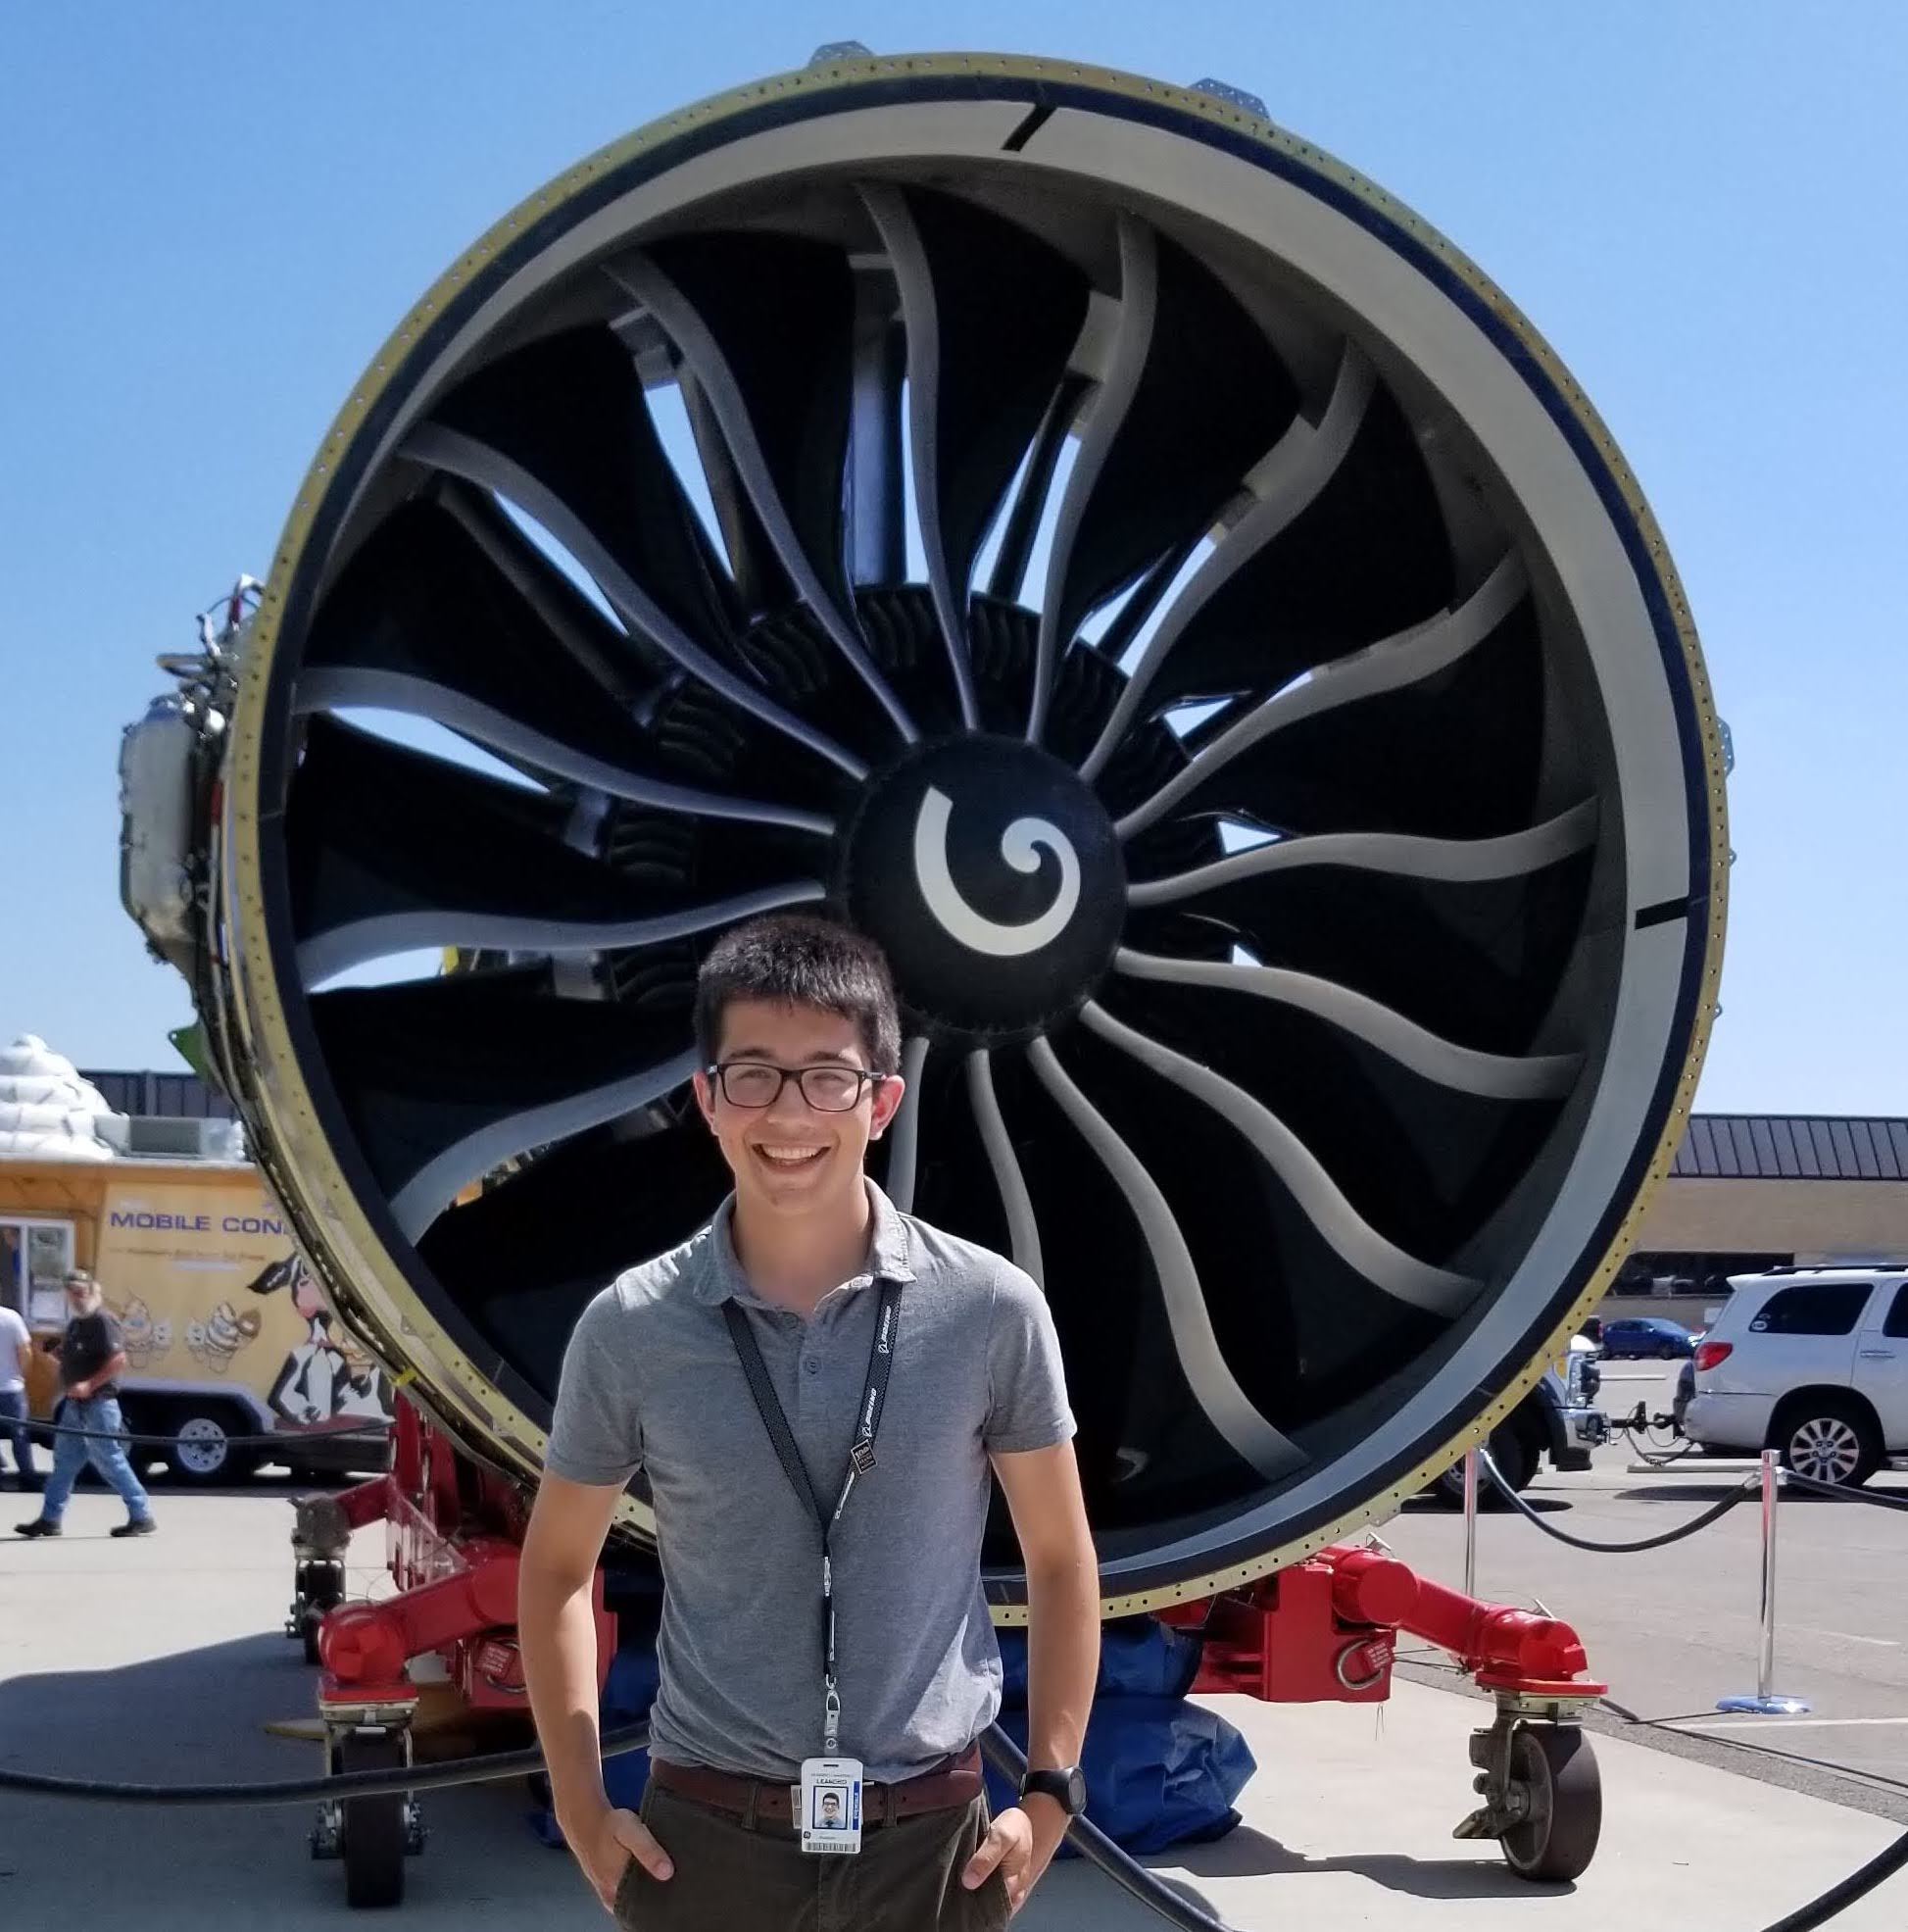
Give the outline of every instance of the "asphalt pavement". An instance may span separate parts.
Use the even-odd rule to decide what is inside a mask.
[[[1762,1576],[1760,1511],[1753,1499],[1690,1539],[1643,1555],[1591,1555],[1557,1544],[1516,1514],[1486,1513],[1478,1526],[1478,1593],[1512,1603],[1539,1602],[1576,1626],[1616,1703],[1679,1736],[1630,1732],[1669,1750],[1702,1750],[1703,1757],[1908,1820],[1908,1514],[1787,1492],[1778,1511],[1775,1689],[1809,1701],[1805,1717],[1721,1716],[1718,1699],[1756,1691]],[[1548,1522],[1584,1538],[1633,1541],[1697,1514],[1752,1473],[1746,1462],[1720,1467],[1692,1456],[1660,1470],[1639,1470],[1635,1446],[1620,1434],[1586,1474],[1541,1474],[1528,1495]],[[1381,1531],[1401,1558],[1449,1582],[1462,1577],[1463,1532],[1459,1515],[1417,1503]],[[1677,1364],[1606,1363],[1602,1406],[1613,1414],[1644,1401],[1654,1412],[1668,1410]],[[1908,1499],[1908,1474],[1888,1472],[1871,1482],[1872,1492]],[[1853,1792],[1835,1771],[1861,1776],[1868,1789]]]

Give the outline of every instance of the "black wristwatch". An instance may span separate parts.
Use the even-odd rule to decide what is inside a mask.
[[[1082,1769],[1076,1765],[1065,1768],[1029,1770],[1021,1781],[1020,1794],[1023,1799],[1030,1795],[1046,1795],[1059,1803],[1069,1817],[1077,1817],[1085,1810],[1088,1798],[1086,1781]]]

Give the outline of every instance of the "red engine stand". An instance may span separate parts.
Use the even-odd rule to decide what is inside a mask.
[[[1205,1647],[1193,1692],[1246,1694],[1267,1702],[1381,1703],[1389,1697],[1398,1634],[1405,1632],[1447,1651],[1496,1705],[1495,1722],[1473,1735],[1470,1755],[1482,1803],[1454,1830],[1458,1838],[1496,1838],[1515,1872],[1535,1880],[1574,1879],[1590,1861],[1600,1829],[1600,1791],[1592,1755],[1578,1720],[1608,1687],[1588,1678],[1585,1648],[1571,1626],[1553,1617],[1476,1600],[1426,1578],[1379,1548],[1335,1546],[1239,1592],[1159,1611],[1161,1622],[1200,1633]]]
[[[299,1581],[290,1618],[325,1669],[318,1703],[328,1724],[356,1724],[372,1708],[386,1725],[415,1713],[418,1683],[442,1674],[470,1709],[528,1710],[515,1626],[517,1568],[526,1511],[517,1486],[461,1454],[400,1391],[396,1406],[392,1469],[343,1492],[301,1499],[293,1540]],[[387,1525],[387,1563],[398,1593],[377,1603],[343,1601],[343,1555],[352,1532],[381,1520]],[[594,1584],[600,1674],[606,1675],[615,1648],[615,1618],[605,1609],[601,1571]],[[432,1658],[441,1668],[420,1674],[416,1660]]]

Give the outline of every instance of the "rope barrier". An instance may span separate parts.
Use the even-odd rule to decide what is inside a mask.
[[[1672,1545],[1699,1532],[1750,1498],[1757,1490],[1756,1478],[1746,1479],[1724,1499],[1686,1523],[1642,1539],[1612,1543],[1575,1536],[1548,1523],[1505,1479],[1486,1450],[1479,1450],[1479,1461],[1500,1493],[1515,1510],[1552,1539],[1578,1550],[1602,1554],[1637,1554]]]
[[[1908,1498],[1882,1495],[1873,1492],[1803,1475],[1792,1469],[1784,1468],[1781,1479],[1783,1486],[1792,1485],[1804,1491],[1823,1495],[1836,1501],[1900,1511],[1908,1511]]]

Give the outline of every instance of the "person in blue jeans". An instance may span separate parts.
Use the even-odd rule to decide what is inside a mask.
[[[15,1310],[0,1303],[0,1437],[10,1437],[19,1487],[25,1492],[40,1488],[26,1423],[27,1412],[26,1374],[31,1353],[30,1334],[21,1315]]]
[[[59,1352],[64,1399],[56,1419],[67,1432],[55,1436],[53,1470],[44,1489],[40,1516],[16,1528],[24,1539],[62,1535],[64,1511],[83,1465],[89,1461],[126,1505],[129,1519],[109,1532],[115,1538],[149,1535],[156,1529],[148,1497],[132,1468],[120,1436],[122,1429],[117,1378],[126,1365],[119,1324],[103,1308],[100,1289],[89,1273],[74,1269],[65,1283],[70,1318]]]

